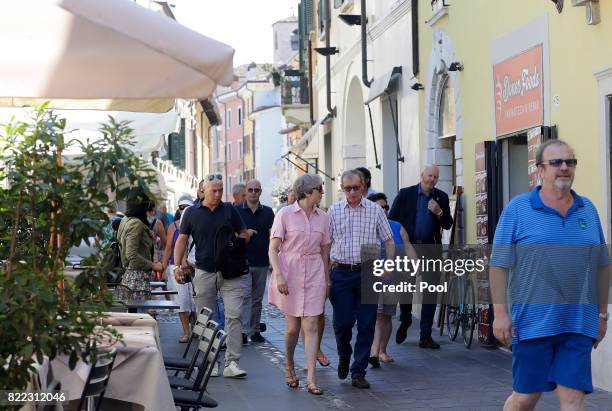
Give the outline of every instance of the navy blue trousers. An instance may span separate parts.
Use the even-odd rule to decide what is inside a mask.
[[[374,336],[377,312],[377,304],[361,304],[361,272],[338,269],[333,269],[331,273],[331,289],[330,298],[333,308],[333,324],[337,345],[337,349],[340,359],[348,359],[354,353],[354,360],[350,369],[352,378],[365,377],[370,351]],[[357,321],[357,334],[354,351],[351,346],[352,328]]]

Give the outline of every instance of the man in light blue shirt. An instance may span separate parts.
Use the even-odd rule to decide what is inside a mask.
[[[496,228],[493,250],[490,263],[490,280],[494,309],[494,335],[506,346],[512,345],[513,359],[513,392],[506,402],[504,410],[533,410],[543,392],[555,390],[563,410],[583,410],[584,394],[592,392],[591,365],[591,350],[605,337],[608,316],[607,307],[609,258],[597,211],[590,201],[571,190],[577,163],[573,150],[565,141],[551,140],[539,146],[536,156],[539,177],[543,184],[529,193],[518,195],[506,207]]]

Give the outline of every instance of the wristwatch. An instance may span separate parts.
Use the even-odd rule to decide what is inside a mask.
[[[608,321],[610,317],[610,313],[606,312],[607,313],[599,313],[599,318],[605,320],[603,321]]]
[[[180,269],[183,268],[179,265],[175,266],[173,269],[173,271],[177,271],[175,270]]]

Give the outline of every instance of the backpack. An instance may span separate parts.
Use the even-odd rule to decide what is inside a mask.
[[[246,255],[246,239],[235,236],[235,230],[231,223],[231,209],[232,205],[224,202],[225,214],[225,219],[223,224],[217,231],[215,235],[215,240],[214,253],[216,270],[221,272],[224,279],[231,279],[239,277],[249,273],[249,267]]]
[[[113,225],[113,233],[111,242],[108,249],[107,256],[108,265],[107,266],[108,270],[106,276],[106,280],[107,284],[118,284],[121,282],[123,271],[124,271],[121,260],[121,255],[120,244],[117,237],[117,229],[115,229],[115,225]],[[118,229],[118,223],[117,226]]]

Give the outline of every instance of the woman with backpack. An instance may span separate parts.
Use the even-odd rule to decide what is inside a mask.
[[[164,250],[162,262],[168,283],[169,289],[177,290],[178,294],[174,297],[175,303],[179,305],[179,316],[183,329],[183,334],[179,339],[179,343],[187,343],[189,336],[189,320],[191,313],[195,311],[195,306],[193,298],[193,290],[191,282],[179,284],[172,273],[175,265],[174,258],[174,248],[179,235],[179,226],[181,217],[184,210],[193,204],[191,197],[184,196],[179,199],[178,208],[174,216],[174,222],[169,225],[166,246]],[[179,262],[178,265],[186,266],[187,262]]]
[[[127,205],[125,216],[121,221],[117,234],[120,247],[121,261],[125,271],[122,277],[121,286],[116,289],[116,297],[121,300],[134,299],[144,300],[150,298],[150,280],[152,276],[152,271],[162,272],[162,263],[152,261],[151,248],[155,245],[154,235],[148,227],[147,210],[152,202],[142,189],[134,188],[129,191],[126,201]]]

